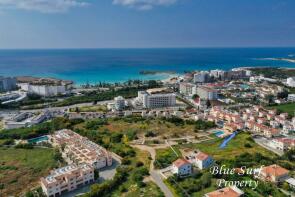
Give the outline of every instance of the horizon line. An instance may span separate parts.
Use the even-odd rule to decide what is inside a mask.
[[[196,46],[192,47],[186,46],[188,47],[182,46],[184,47],[179,46],[171,47],[80,47],[82,48],[77,47],[67,48],[68,47],[63,48],[55,47],[57,48],[52,47],[46,48],[0,48],[0,50],[94,50],[101,49],[99,50],[116,49],[120,50],[123,49],[208,49],[229,48],[227,49],[234,48],[278,48],[295,48],[295,44],[294,46]]]

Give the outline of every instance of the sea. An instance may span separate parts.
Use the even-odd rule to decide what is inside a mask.
[[[27,76],[52,77],[74,81],[78,85],[89,83],[90,84],[96,84],[102,82],[114,83],[137,79],[141,80],[160,79],[165,79],[172,75],[168,73],[162,73],[151,75],[142,75],[139,71],[174,71],[177,75],[182,74],[186,71],[220,69],[227,70],[238,67],[269,67],[282,67],[295,68],[295,63],[286,61],[273,59],[274,58],[295,58],[295,47],[293,48],[183,48],[129,49],[54,49],[0,50],[0,76]]]

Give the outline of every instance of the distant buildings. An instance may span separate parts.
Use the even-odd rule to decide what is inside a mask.
[[[218,97],[217,90],[210,88],[206,86],[199,86],[197,89],[197,94],[201,99],[208,100],[217,100]]]
[[[288,96],[287,100],[290,102],[295,102],[295,94],[288,94]]]
[[[7,129],[12,129],[24,127],[27,127],[44,122],[46,120],[51,117],[49,111],[44,111],[37,115],[27,112],[20,113],[7,120],[4,121],[4,128]]]
[[[34,94],[45,97],[50,97],[64,94],[68,94],[71,91],[73,83],[72,81],[68,81],[55,79],[51,78],[45,78],[25,77],[19,77],[17,78],[18,82],[18,86],[29,94]]]
[[[287,77],[286,85],[290,87],[295,87],[295,77],[289,77],[288,79]]]
[[[179,92],[184,95],[187,96],[194,96],[192,95],[196,94],[197,86],[195,85],[196,84],[183,82],[179,84]]]
[[[16,78],[12,77],[1,77],[0,75],[0,92],[3,92],[15,90],[17,88],[16,83]]]
[[[44,178],[41,178],[40,183],[41,183],[41,187],[43,191],[47,197],[52,197],[59,196],[65,193],[65,192],[72,191],[83,185],[93,182],[94,182],[94,168],[91,166],[86,164],[78,165],[72,164],[74,165],[70,165],[60,168],[51,171],[50,175]]]
[[[210,75],[214,77],[216,79],[223,80],[224,79],[225,71],[217,69],[216,70],[212,70],[210,71]]]
[[[112,165],[112,157],[110,153],[104,148],[89,140],[85,137],[83,137],[73,131],[64,129],[65,130],[56,131],[51,137],[52,145],[60,147],[64,147],[62,154],[62,156],[73,163],[80,164],[86,163],[97,169]]]
[[[135,103],[139,103],[145,108],[150,108],[148,109],[154,108],[171,107],[176,105],[176,96],[175,94],[168,91],[164,88],[155,88],[157,89],[152,89],[145,91],[140,91],[138,92],[138,96],[135,101]]]
[[[195,74],[194,75],[194,83],[206,83],[210,81],[210,77],[209,72],[205,71],[200,71],[202,72],[199,72]]]
[[[63,85],[52,85],[44,84],[36,85],[26,84],[22,84],[20,85],[21,89],[26,91],[30,94],[34,94],[45,97],[49,97],[56,96],[60,94],[67,94],[69,90],[68,90],[67,86]]]
[[[267,166],[263,168],[262,169],[260,175],[259,173],[259,178],[265,181],[269,181],[275,183],[283,182],[284,181],[289,178],[289,174],[288,176],[289,171],[286,169],[281,167],[281,166],[275,164],[273,165]]]
[[[235,186],[230,186],[232,187],[228,187],[224,188],[208,193],[203,196],[205,197],[239,197],[243,195],[244,193],[244,192]]]
[[[125,99],[121,96],[117,96],[119,97],[115,97],[114,100],[114,106],[115,110],[120,111],[124,109],[125,107]]]
[[[182,159],[177,159],[177,160],[173,162],[172,167],[172,173],[177,174],[179,176],[184,176],[191,175],[192,173],[192,164],[186,160],[181,158]]]

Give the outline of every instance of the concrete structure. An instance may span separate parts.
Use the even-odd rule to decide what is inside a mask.
[[[270,146],[275,149],[283,151],[285,151],[289,149],[291,149],[295,147],[295,139],[287,138],[278,138],[274,139],[273,138],[270,142],[269,140],[269,146]]]
[[[209,72],[205,71],[200,71],[202,72],[199,72],[195,74],[194,75],[194,83],[204,83],[209,82],[210,78]]]
[[[24,113],[20,113],[7,120],[4,121],[4,128],[7,129],[13,129],[17,128],[26,127],[30,125],[29,120],[26,120],[30,117],[32,117],[32,114],[27,112],[22,112]]]
[[[275,183],[283,182],[284,181],[289,178],[289,174],[288,176],[289,171],[287,169],[280,167],[282,166],[276,165],[275,164],[273,165],[267,166],[263,168],[262,169],[260,175],[259,173],[259,178],[265,181],[269,181]]]
[[[244,193],[244,192],[235,186],[230,186],[232,187],[228,187],[224,188],[208,193],[203,196],[205,197],[239,197],[243,195]]]
[[[0,92],[3,92],[15,90],[17,86],[16,85],[16,78],[12,77],[1,77],[0,75]]]
[[[210,75],[214,77],[216,79],[223,80],[224,78],[225,71],[217,69],[216,70],[212,70],[210,71]]]
[[[289,77],[288,79],[287,77],[286,85],[290,87],[295,87],[295,77]]]
[[[90,165],[97,169],[112,165],[112,157],[110,153],[104,148],[89,140],[85,137],[83,137],[73,131],[64,129],[65,130],[56,131],[50,138],[50,140],[54,146],[60,147],[64,147],[62,153],[63,158],[64,158],[72,163],[80,164],[85,163]]]
[[[217,90],[204,86],[199,86],[197,89],[197,93],[200,98],[206,100],[217,100],[218,97]]]
[[[59,196],[65,193],[65,192],[72,191],[78,188],[79,187],[89,183],[94,182],[94,169],[91,165],[83,164],[78,166],[76,165],[71,165],[56,169],[51,171],[50,175],[40,180],[42,190],[46,196],[51,197]]]
[[[156,108],[167,107],[171,107],[176,105],[176,95],[173,93],[167,92],[167,90],[163,88],[159,88],[155,89],[151,89],[146,91],[140,91],[138,92],[138,96],[136,100],[141,103],[144,108]]]
[[[21,89],[25,91],[29,94],[35,94],[46,97],[56,96],[60,94],[65,94],[70,93],[73,83],[72,81],[61,80],[53,78],[47,78],[27,77],[17,77],[18,84],[17,84]]]
[[[69,93],[70,89],[65,85],[52,85],[42,84],[38,85],[28,84],[20,84],[18,85],[22,88],[21,89],[28,92],[28,94],[35,94],[40,96],[47,97],[56,96],[60,94],[65,94]]]
[[[34,117],[30,120],[31,124],[38,124],[43,122],[51,117],[51,116],[49,111],[45,111],[43,112],[42,112],[38,115]]]
[[[287,100],[290,102],[295,102],[295,94],[288,94],[288,96]]]
[[[191,163],[184,159],[177,159],[177,160],[173,162],[172,169],[172,173],[177,174],[179,176],[184,176],[191,175],[192,173],[192,165]]]
[[[179,92],[184,95],[187,96],[192,96],[197,93],[196,92],[197,86],[195,84],[182,82],[182,83],[179,84]]]
[[[114,100],[114,106],[115,110],[119,111],[124,109],[125,107],[125,99],[121,96],[117,96],[119,97],[115,97]]]

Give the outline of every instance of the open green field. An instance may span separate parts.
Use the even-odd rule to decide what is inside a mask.
[[[92,106],[85,106],[81,107],[73,108],[70,109],[71,112],[75,112],[77,110],[80,112],[107,112],[108,110],[106,105],[96,105]]]
[[[206,142],[195,144],[186,144],[177,146],[178,150],[180,148],[186,148],[199,149],[204,152],[212,156],[215,160],[228,159],[232,159],[241,154],[246,153],[254,154],[255,153],[260,153],[266,156],[275,156],[275,154],[269,151],[258,145],[250,140],[250,135],[246,133],[239,133],[236,137],[229,141],[227,146],[223,149],[218,148],[224,139],[217,138]],[[246,142],[247,143],[251,145],[251,147],[245,147]]]
[[[295,103],[287,103],[289,104],[284,104],[268,107],[268,108],[272,109],[276,109],[280,111],[281,112],[287,113],[291,116],[293,117],[295,112]]]
[[[186,134],[194,134],[194,125],[190,125],[186,124],[178,126],[172,123],[163,120],[157,119],[152,120],[132,121],[125,120],[119,119],[114,120],[110,119],[109,121],[108,119],[108,125],[105,125],[100,128],[102,130],[106,129],[111,132],[115,132],[130,131],[134,131],[138,134],[143,134],[147,132],[148,131],[152,131],[156,134],[160,136],[171,136],[178,137],[182,136]]]
[[[40,177],[47,175],[51,169],[53,169],[57,164],[54,159],[54,149],[26,149],[4,148],[0,147],[0,183],[4,183],[4,189],[2,192],[3,196],[17,195],[37,185]]]

